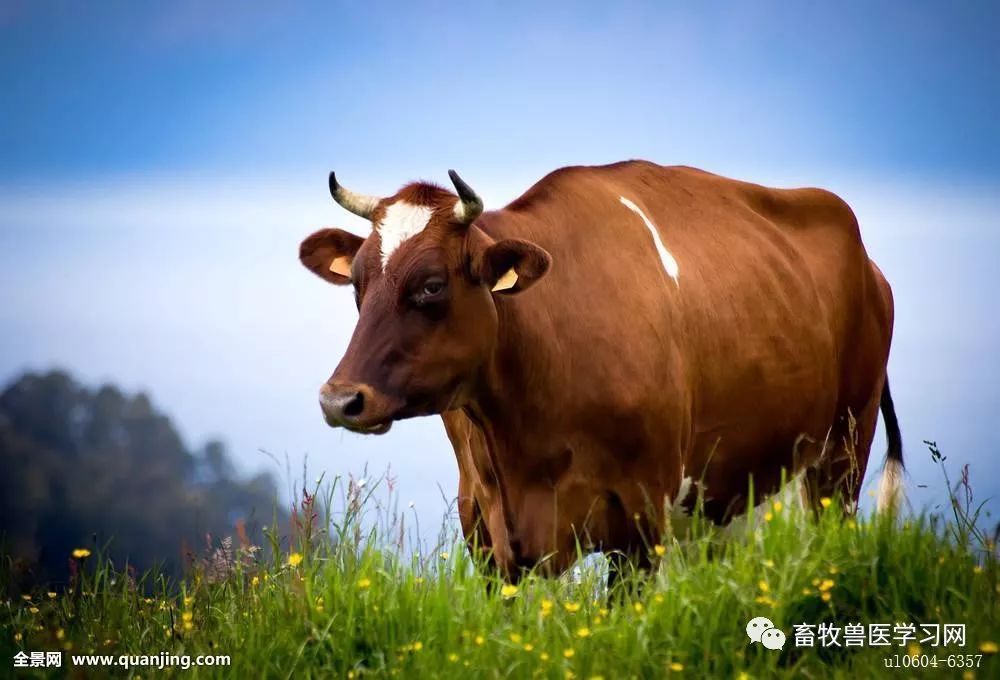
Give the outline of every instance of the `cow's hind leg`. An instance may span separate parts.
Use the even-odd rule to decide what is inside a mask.
[[[878,418],[881,389],[880,383],[872,398],[856,413],[848,408],[832,429],[818,460],[805,469],[803,479],[803,493],[807,506],[818,512],[822,509],[822,500],[838,497],[844,505],[845,513],[850,514],[856,512]]]

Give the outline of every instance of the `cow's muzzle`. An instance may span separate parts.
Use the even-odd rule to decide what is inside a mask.
[[[326,423],[332,427],[343,427],[356,432],[368,434],[383,434],[390,429],[395,409],[391,405],[390,400],[379,394],[368,385],[352,383],[326,383],[320,390],[319,400]]]

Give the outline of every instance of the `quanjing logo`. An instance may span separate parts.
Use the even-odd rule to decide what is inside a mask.
[[[778,650],[782,649],[786,641],[786,637],[783,631],[775,627],[772,621],[765,617],[755,617],[749,621],[746,627],[747,634],[752,643],[760,643],[765,647],[772,650]]]

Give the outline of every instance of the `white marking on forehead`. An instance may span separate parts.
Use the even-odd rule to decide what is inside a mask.
[[[663,267],[666,272],[675,282],[679,286],[679,270],[678,263],[668,250],[664,247],[657,229],[651,221],[646,215],[634,202],[621,195],[620,202],[641,217],[653,238],[654,244],[661,260]]]
[[[406,240],[418,234],[425,229],[431,218],[433,211],[431,207],[411,204],[404,201],[399,201],[388,206],[385,215],[377,228],[380,235],[382,264],[384,270],[391,255]]]

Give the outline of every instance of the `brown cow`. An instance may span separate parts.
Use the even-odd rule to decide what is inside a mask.
[[[645,542],[659,535],[666,512],[691,507],[700,494],[708,517],[722,523],[746,508],[751,477],[757,495],[775,492],[784,470],[803,473],[810,502],[839,492],[856,503],[881,405],[890,446],[881,484],[880,505],[890,505],[898,493],[902,468],[900,436],[885,375],[893,320],[891,289],[863,247],[856,218],[840,197],[818,189],[776,190],[695,170],[633,161],[597,167],[568,167],[552,172],[503,210],[482,213],[482,200],[452,171],[457,195],[425,183],[410,184],[386,199],[348,192],[330,175],[330,190],[339,204],[373,223],[368,239],[333,228],[313,233],[300,246],[303,265],[333,284],[353,284],[360,316],[347,352],[319,395],[326,422],[358,432],[385,433],[394,420],[441,413],[459,461],[459,514],[466,537],[491,550],[497,567],[514,581],[522,568],[542,563],[548,573],[559,573],[575,560],[577,549],[619,550],[643,559]]]

